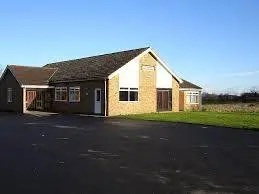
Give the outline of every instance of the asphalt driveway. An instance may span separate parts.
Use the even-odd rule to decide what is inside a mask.
[[[259,133],[257,132],[218,127],[182,124],[106,119],[81,116],[49,115],[36,116],[30,115],[17,115],[9,113],[0,113],[0,193],[34,193],[55,194],[59,193],[70,194],[89,194],[106,193],[117,194],[136,193],[141,194],[178,193],[259,193]]]

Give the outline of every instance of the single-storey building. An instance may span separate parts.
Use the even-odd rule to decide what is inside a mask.
[[[201,110],[202,106],[202,88],[190,82],[183,79],[182,78],[182,82],[179,85],[180,89],[179,90],[179,110],[182,111],[186,111]]]
[[[12,111],[25,113],[30,110],[35,110],[57,112],[94,114],[108,116],[127,114],[144,113],[162,111],[179,111],[182,105],[179,101],[180,95],[180,91],[186,92],[182,87],[185,82],[169,69],[169,67],[162,60],[150,47],[142,48],[72,60],[48,64],[42,67],[36,67],[9,65],[6,68],[0,79],[0,111]],[[183,100],[183,110],[190,105],[184,104],[189,101]],[[192,96],[192,93],[186,93],[186,96]],[[190,87],[188,91],[194,91]],[[198,93],[200,95],[201,87]]]

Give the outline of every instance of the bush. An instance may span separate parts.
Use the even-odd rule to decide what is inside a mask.
[[[232,104],[209,104],[203,105],[203,111],[218,112],[259,112],[259,103],[238,103],[234,104],[230,103]]]

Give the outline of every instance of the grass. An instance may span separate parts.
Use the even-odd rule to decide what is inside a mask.
[[[217,126],[222,126],[238,128],[259,129],[259,113],[231,112],[179,112],[177,113],[156,113],[142,114],[130,115],[120,116],[120,118],[134,119],[141,120],[157,121],[178,122],[198,124],[212,125]]]

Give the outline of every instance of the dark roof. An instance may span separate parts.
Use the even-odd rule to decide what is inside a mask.
[[[114,53],[106,54],[78,59],[53,63],[45,65],[44,67],[53,68],[59,68],[52,78],[51,76],[50,82],[76,81],[87,80],[102,80],[108,77],[109,75],[117,70],[128,62],[136,57],[150,47],[145,47],[147,48],[142,48],[131,50],[118,52]]]
[[[202,89],[202,88],[194,84],[183,79],[182,80],[183,82],[179,84],[181,86],[179,87],[183,89],[184,88],[186,88],[201,89]]]
[[[13,73],[17,80],[21,85],[44,85],[48,84],[48,79],[54,74],[56,70],[55,68],[50,68],[36,67],[22,66],[10,65],[8,66],[11,72]]]

